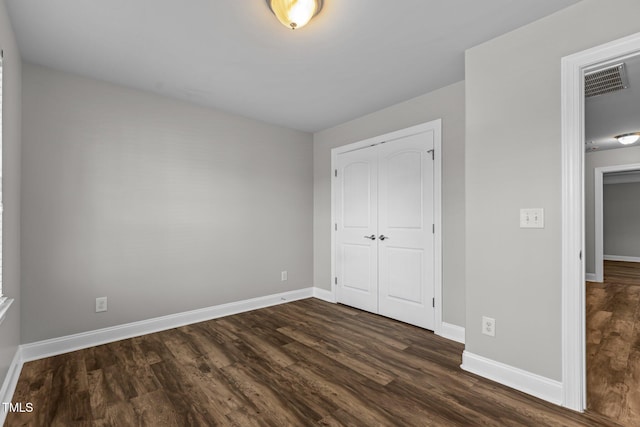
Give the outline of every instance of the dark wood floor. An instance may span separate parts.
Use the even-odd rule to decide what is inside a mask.
[[[605,415],[625,425],[632,426],[640,426],[640,264],[636,263],[605,261],[604,272],[604,283],[587,283],[586,299],[587,303],[586,317],[587,321],[587,384],[588,408]]]
[[[24,364],[13,402],[33,402],[33,413],[9,413],[6,426],[59,426],[185,426],[189,425],[282,426],[575,426],[614,425],[593,414],[577,414],[465,372],[459,368],[463,346],[418,328],[346,307],[308,299],[100,346]]]

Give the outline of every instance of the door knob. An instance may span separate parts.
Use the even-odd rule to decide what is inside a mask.
[[[371,240],[375,240],[376,239],[375,235],[372,234],[371,236],[363,236],[366,238]]]
[[[379,238],[382,241],[386,240],[384,239],[389,239],[389,237],[388,236],[380,235]]]

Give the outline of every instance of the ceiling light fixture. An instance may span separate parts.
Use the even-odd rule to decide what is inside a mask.
[[[266,0],[269,7],[274,14],[284,26],[293,30],[303,27],[316,15],[320,12],[323,6],[323,0]]]
[[[632,144],[636,142],[640,139],[640,133],[629,133],[627,134],[619,135],[615,137],[618,141],[620,143],[624,145],[627,145]]]

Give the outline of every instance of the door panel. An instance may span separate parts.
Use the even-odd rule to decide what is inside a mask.
[[[424,251],[420,250],[401,248],[395,247],[388,244],[385,249],[388,259],[388,265],[386,269],[387,276],[384,280],[388,282],[388,298],[403,302],[422,304],[424,299],[421,280],[415,280],[415,278],[422,278]]]
[[[370,245],[360,244],[360,245],[345,243],[342,246],[342,257],[341,261],[342,269],[342,285],[347,288],[358,291],[369,292],[373,291],[372,283],[377,279],[371,276],[373,269],[371,265],[372,257],[372,249]]]
[[[435,309],[431,306],[434,295],[434,237],[433,232],[434,210],[433,201],[434,163],[430,152],[434,147],[434,132],[430,131],[383,144],[379,147],[379,204],[378,233],[387,237],[383,240],[379,240],[379,314],[429,329],[433,329]]]
[[[386,170],[388,175],[386,179],[388,188],[393,190],[387,194],[386,206],[380,206],[387,210],[388,227],[398,229],[404,229],[408,228],[419,229],[423,228],[423,208],[422,167],[421,169],[422,153],[418,151],[401,151],[388,156]]]
[[[375,218],[372,218],[371,191],[371,163],[362,161],[354,161],[354,162],[346,164],[342,170],[343,178],[343,188],[344,192],[343,197],[343,221],[345,229],[368,229],[376,226],[370,222]]]
[[[378,177],[377,162],[377,150],[373,147],[363,149],[338,155],[336,167],[337,171],[336,216],[337,228],[335,237],[336,241],[336,272],[339,285],[336,292],[337,301],[354,307],[373,312],[378,311],[378,268],[377,237],[374,241],[364,236],[376,236],[378,218],[377,181]]]

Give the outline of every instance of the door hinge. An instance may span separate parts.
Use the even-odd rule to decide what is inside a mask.
[[[579,259],[582,260],[582,249],[579,253]]]
[[[432,150],[428,150],[427,153],[430,153],[433,161],[434,159],[435,161],[435,149],[430,149]]]
[[[337,286],[338,282],[338,278],[336,276],[334,279],[334,282]]]
[[[432,307],[435,308],[435,298],[432,298]]]
[[[334,176],[337,177],[338,176],[338,172],[336,168],[334,171]]]
[[[432,224],[432,233],[435,234],[435,224]]]
[[[334,228],[336,232],[338,230],[337,223],[335,223],[335,227]]]

